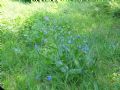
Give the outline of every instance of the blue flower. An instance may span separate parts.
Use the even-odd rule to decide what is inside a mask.
[[[68,49],[70,48],[65,45],[62,46],[62,47],[65,51],[69,52],[70,50]]]
[[[82,48],[81,48],[84,53],[87,53],[89,51],[89,47],[86,43],[86,45],[82,46]]]
[[[50,81],[52,80],[52,76],[47,76],[47,80]]]
[[[81,37],[79,35],[75,38],[80,39]]]

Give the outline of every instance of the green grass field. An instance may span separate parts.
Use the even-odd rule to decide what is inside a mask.
[[[114,0],[110,2],[104,2],[98,1],[100,2],[91,1],[75,2],[59,1],[58,3],[48,2],[32,2],[31,4],[14,1],[6,0],[0,0],[0,19],[1,41],[1,54],[0,65],[1,63],[0,78],[1,76],[0,82],[1,86],[6,90],[120,90],[120,21],[119,14],[114,14],[115,11],[120,9],[120,2],[115,2]]]

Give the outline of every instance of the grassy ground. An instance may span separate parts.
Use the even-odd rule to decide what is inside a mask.
[[[108,3],[112,7],[110,8],[102,9],[103,2],[64,2],[54,3],[48,2],[42,3],[35,3],[27,4],[19,2],[12,2],[8,0],[2,0],[0,3],[0,27],[2,36],[1,55],[1,75],[0,73],[1,78],[0,82],[3,87],[7,90],[120,90],[120,25],[119,27],[120,22],[120,18],[116,17],[113,17],[112,10],[119,7],[119,3],[113,2]],[[105,12],[108,11],[109,13]]]

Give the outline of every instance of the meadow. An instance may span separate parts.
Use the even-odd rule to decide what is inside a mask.
[[[0,85],[6,90],[120,90],[120,11],[120,1],[115,0],[107,1],[108,0],[102,1],[93,1],[95,0],[78,2],[76,1],[58,1],[58,3],[54,2],[36,2],[26,3],[17,1],[5,0],[0,0],[0,14],[1,46],[0,73]]]

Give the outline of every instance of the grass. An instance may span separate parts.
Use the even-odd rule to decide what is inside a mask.
[[[2,0],[0,3],[0,26],[2,39],[1,52],[1,75],[0,73],[1,79],[0,81],[2,86],[7,90],[120,90],[120,28],[119,24],[120,22],[120,18],[116,18],[112,16],[112,10],[120,7],[119,3],[111,2],[110,5],[112,5],[111,9],[102,9],[103,7],[101,6],[103,2],[64,2],[55,3],[49,2],[44,2],[27,4],[19,2],[14,2],[7,0]],[[109,11],[111,13],[105,13],[105,10]]]

